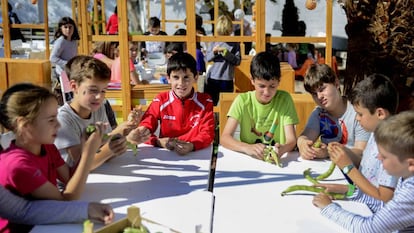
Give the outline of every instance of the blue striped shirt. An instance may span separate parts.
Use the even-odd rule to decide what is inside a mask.
[[[393,199],[377,210],[373,209],[374,214],[370,216],[366,217],[358,215],[343,209],[336,203],[332,203],[321,210],[321,214],[335,222],[351,232],[371,233],[392,232],[414,232],[414,175],[404,180],[400,178],[395,191]],[[357,200],[370,205],[376,201],[361,192],[359,195],[365,195]],[[380,206],[375,204],[372,206]]]

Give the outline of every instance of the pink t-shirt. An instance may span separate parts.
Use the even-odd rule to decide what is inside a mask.
[[[38,156],[18,147],[13,142],[8,149],[1,153],[0,158],[0,184],[18,196],[29,197],[32,192],[44,184],[48,181],[57,186],[57,168],[61,167],[65,163],[55,145],[51,144],[42,146],[42,156]],[[0,231],[9,231],[8,220],[0,218]]]
[[[120,57],[117,57],[112,64],[111,69],[111,83],[121,83],[121,64]],[[130,72],[134,71],[135,69],[134,65],[131,59],[129,59],[129,67]]]

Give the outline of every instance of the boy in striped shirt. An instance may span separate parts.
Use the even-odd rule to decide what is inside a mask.
[[[351,232],[377,233],[380,232],[414,232],[414,195],[414,111],[406,111],[390,117],[379,124],[374,133],[378,147],[379,153],[378,159],[381,160],[384,169],[391,175],[400,177],[393,198],[371,216],[362,216],[343,209],[337,204],[332,202],[329,196],[324,193],[317,194],[313,200],[313,204],[321,209],[321,214],[335,222]]]

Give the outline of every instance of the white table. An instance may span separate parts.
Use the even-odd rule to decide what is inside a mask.
[[[282,232],[286,233],[297,232],[313,232],[317,233],[330,232],[347,232],[334,223],[320,215],[320,210],[311,203],[314,194],[302,191],[301,194],[289,195],[282,197],[281,192],[290,186],[295,184],[312,185],[303,176],[303,171],[308,168],[312,168],[314,176],[327,171],[331,161],[326,160],[310,161],[301,159],[296,152],[291,152],[281,157],[284,167],[280,168],[274,165],[220,147],[216,167],[216,172],[214,185],[215,205],[213,223],[213,233],[220,233],[235,232],[239,233],[262,232]],[[372,214],[365,205],[348,201],[337,201],[346,208],[364,215]],[[345,182],[342,174],[337,168],[332,175],[328,178],[326,182]]]
[[[87,201],[98,201],[111,204],[116,212],[116,221],[126,216],[127,207],[135,205],[141,208],[142,216],[165,225],[181,232],[195,232],[197,224],[202,232],[209,232],[211,228],[213,197],[212,193],[207,191],[207,187],[210,168],[211,152],[211,147],[182,156],[164,149],[140,145],[137,157],[130,152],[112,159],[94,171],[89,175],[85,189],[81,199]],[[78,233],[82,231],[82,223],[77,224],[42,225],[34,226],[33,233],[50,232]],[[95,229],[102,227],[101,223],[96,225]]]

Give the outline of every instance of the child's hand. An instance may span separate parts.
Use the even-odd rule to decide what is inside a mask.
[[[318,158],[325,158],[328,156],[327,145],[323,143],[322,142],[320,148],[317,148],[313,147],[314,142],[313,141],[306,138],[300,138],[297,144],[299,152],[302,158],[309,160],[310,160]]]
[[[183,141],[177,139],[175,143],[174,151],[180,155],[184,155],[194,150],[194,145],[193,144],[189,142]]]
[[[353,164],[352,160],[349,157],[346,152],[344,148],[344,145],[341,144],[336,142],[331,142],[333,143],[329,143],[328,147],[328,151],[330,156],[331,161],[333,161],[338,167],[342,169],[344,167],[350,164]]]
[[[331,197],[328,195],[324,193],[320,193],[316,195],[315,195],[312,202],[316,207],[321,208],[321,209],[326,207],[328,205],[332,203]]]
[[[104,224],[108,224],[112,222],[114,218],[114,214],[113,210],[111,206],[107,204],[96,203],[94,202],[90,202],[88,206],[88,218],[92,220],[97,220],[103,222]]]
[[[312,148],[313,142],[313,141],[303,137],[299,137],[299,139],[297,143],[298,150],[301,157],[308,160],[311,160],[316,158],[316,153],[313,147]]]
[[[252,157],[257,159],[262,160],[264,159],[264,151],[266,147],[264,144],[260,143],[257,143],[253,144],[246,144],[244,148],[243,147],[243,152],[248,155]]]
[[[116,134],[111,136],[109,140],[109,145],[108,143],[109,148],[114,155],[120,155],[126,152],[127,148],[126,137],[120,134]]]
[[[86,150],[90,150],[91,154],[95,154],[104,143],[107,139],[104,137],[104,133],[107,128],[109,127],[109,123],[98,122],[92,127],[88,127],[86,130],[85,134],[84,134],[86,138],[83,146]],[[88,130],[93,128],[93,130],[89,131]]]
[[[142,106],[140,105],[137,107],[133,108],[131,112],[129,113],[128,118],[128,122],[132,123],[130,124],[135,124],[137,126],[139,124],[144,113],[144,111],[142,111]]]
[[[135,144],[139,144],[144,142],[148,140],[151,134],[151,133],[148,128],[141,126],[132,130],[127,136],[127,140],[132,143]]]
[[[322,183],[320,183],[313,186],[318,187],[320,187],[325,188],[325,192],[332,193],[336,193],[343,194],[347,193],[348,189],[348,185],[342,184],[323,183]]]

